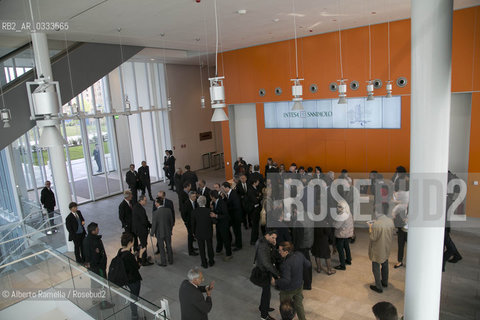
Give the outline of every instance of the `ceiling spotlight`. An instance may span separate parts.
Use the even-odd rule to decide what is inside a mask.
[[[386,98],[391,98],[392,96],[392,88],[393,90],[392,81],[390,80],[388,81],[387,82],[386,87],[387,95],[386,93]]]
[[[367,101],[371,101],[374,100],[374,87],[373,82],[374,81],[371,80],[367,81]]]
[[[167,109],[168,111],[172,111],[172,101],[171,97],[168,97],[167,100]]]
[[[346,83],[347,79],[340,79],[342,80],[337,80],[339,83],[338,87],[339,97],[338,104],[347,104],[346,94],[347,90],[347,86]]]
[[[274,23],[275,21],[275,23],[280,21],[280,19],[278,18],[276,18],[272,20]]]
[[[206,105],[205,98],[203,95],[200,100],[201,104],[201,108],[204,109]]]
[[[3,128],[9,128],[11,127],[10,123],[11,119],[11,113],[9,109],[5,108],[0,110],[0,118],[4,125],[3,124]]]
[[[292,110],[298,111],[300,110],[304,110],[302,103],[303,97],[302,99],[303,92],[303,88],[300,82],[301,81],[305,79],[300,79],[296,78],[298,79],[291,79],[292,82],[293,80],[292,91],[293,98],[292,100],[294,103]]]
[[[211,119],[212,122],[223,121],[229,120],[223,108],[225,107],[225,93],[223,83],[224,76],[220,77],[209,78],[210,84],[211,107],[214,109],[214,113]]]

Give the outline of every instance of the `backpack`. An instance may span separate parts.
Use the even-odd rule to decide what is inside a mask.
[[[122,254],[121,249],[120,249],[116,256],[113,258],[110,264],[109,269],[108,276],[108,280],[116,285],[122,287],[128,284],[128,278],[125,267],[124,262],[122,258]]]

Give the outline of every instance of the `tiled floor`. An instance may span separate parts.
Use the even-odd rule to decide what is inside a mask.
[[[370,290],[368,286],[373,282],[370,262],[368,258],[368,236],[365,228],[357,231],[357,241],[351,245],[353,261],[346,271],[340,271],[331,276],[314,272],[312,290],[304,292],[304,303],[308,319],[324,320],[353,320],[374,319],[370,309],[374,303],[385,300],[394,303],[401,313],[405,304],[403,303],[405,268],[393,269],[393,264],[396,260],[396,240],[392,247],[390,270],[390,284],[383,294],[378,294]],[[260,290],[249,282],[248,278],[252,266],[254,251],[245,239],[250,236],[250,231],[244,231],[244,249],[234,254],[234,259],[229,262],[223,262],[221,256],[217,257],[215,266],[204,271],[206,281],[216,280],[216,285],[213,295],[213,308],[210,314],[210,319],[259,319],[258,307],[260,296]],[[452,237],[464,258],[460,263],[447,265],[447,272],[443,274],[442,293],[441,319],[449,320],[464,319],[480,319],[480,280],[479,276],[480,258],[480,233],[478,229],[472,232],[452,231]],[[162,268],[155,265],[141,268],[141,273],[143,278],[141,296],[159,305],[161,298],[168,298],[172,319],[180,319],[180,311],[178,297],[178,289],[189,268],[200,264],[200,258],[188,256],[186,248],[186,231],[179,214],[177,195],[167,190],[167,197],[173,200],[177,211],[177,222],[174,229],[173,243],[174,253],[174,265]],[[80,208],[88,223],[94,221],[99,224],[109,259],[113,258],[120,246],[119,239],[122,231],[118,216],[118,204],[123,200],[120,195],[108,199],[83,205]],[[207,180],[208,186],[223,181],[223,171],[208,170],[198,172],[199,177]],[[272,290],[272,306],[278,310],[278,292]],[[159,183],[152,186],[154,192],[167,189],[165,184]],[[150,216],[152,203],[148,201],[147,211]],[[149,242],[149,256],[153,253]],[[278,311],[271,314],[278,318]],[[338,263],[336,255],[333,264]]]

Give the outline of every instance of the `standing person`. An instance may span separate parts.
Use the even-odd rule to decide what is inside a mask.
[[[130,169],[126,174],[126,182],[131,192],[133,197],[132,200],[134,203],[137,201],[138,193],[138,188],[140,183],[139,176],[136,170],[135,171],[135,166],[134,164],[130,164]]]
[[[336,247],[339,255],[340,265],[336,266],[335,269],[340,270],[346,270],[346,264],[351,265],[352,258],[349,246],[350,238],[353,236],[354,232],[353,218],[348,204],[344,199],[337,204],[337,216],[334,225],[335,229]]]
[[[316,269],[317,273],[324,271],[328,275],[335,274],[336,271],[332,268],[331,261],[331,256],[330,243],[333,242],[334,237],[332,228],[329,226],[325,226],[324,225],[315,227],[314,232],[314,243],[312,249],[312,255],[314,255],[317,267]],[[326,268],[322,267],[321,259],[324,259],[326,264]]]
[[[86,267],[91,271],[100,276],[106,279],[106,273],[107,257],[102,240],[101,241],[102,236],[99,233],[98,223],[92,222],[87,226],[88,234],[83,241],[83,250],[85,258]],[[100,308],[103,309],[111,308],[115,305],[106,300],[100,301]],[[98,292],[102,287],[98,282],[93,279],[91,281],[91,288]]]
[[[45,183],[45,187],[42,189],[41,193],[41,197],[40,199],[43,206],[47,211],[47,215],[49,220],[50,229],[47,231],[47,235],[51,235],[53,231],[54,233],[58,232],[57,228],[51,228],[55,225],[54,220],[54,209],[56,205],[55,195],[51,189],[51,182],[47,180]]]
[[[156,199],[155,204],[156,210],[152,214],[152,227],[150,233],[151,236],[155,236],[157,240],[157,250],[159,251],[161,258],[160,266],[165,267],[167,266],[167,257],[169,264],[173,264],[173,253],[171,245],[172,230],[174,222],[172,218],[171,210],[164,206],[164,199],[160,197]]]
[[[165,175],[166,179],[167,177],[171,182],[172,177],[170,175],[169,165],[168,160],[170,155],[169,154],[169,150],[165,150],[164,161],[163,165],[164,164],[163,168]]]
[[[191,171],[191,169],[190,165],[186,165],[185,167],[185,171],[182,176],[182,184],[189,183],[191,184],[191,189],[192,191],[196,191],[196,185],[198,181],[198,178],[195,172]]]
[[[232,251],[237,251],[242,249],[242,233],[241,228],[242,216],[242,212],[240,199],[236,191],[232,190],[230,183],[224,182],[222,185],[222,190],[225,194],[228,209],[230,218],[230,222],[235,236],[235,246]]]
[[[192,228],[191,224],[192,220],[192,213],[198,206],[196,199],[197,199],[197,193],[194,191],[189,191],[187,200],[184,201],[181,208],[181,215],[187,230],[188,238],[188,251],[190,256],[197,256],[198,254],[193,247],[194,237],[192,232]],[[191,185],[187,183],[187,187]]]
[[[208,266],[212,267],[215,263],[214,259],[213,242],[212,243],[213,235],[213,221],[210,215],[210,209],[206,207],[206,196],[199,196],[197,201],[198,207],[193,210],[191,219],[192,219],[191,225],[193,234],[197,241],[201,260],[201,264],[203,268],[208,268]],[[208,265],[205,253],[205,248],[206,246],[208,257]]]
[[[279,247],[279,252],[284,260],[280,267],[281,277],[277,280],[272,279],[272,285],[275,285],[280,292],[280,302],[287,300],[293,300],[294,306],[298,316],[299,320],[305,320],[305,313],[303,305],[303,270],[307,269],[312,264],[299,252],[294,252],[293,244],[290,242],[282,242]]]
[[[180,287],[179,294],[179,298],[181,310],[181,320],[208,320],[208,313],[211,311],[212,307],[211,293],[214,287],[214,280],[207,286],[200,286],[204,280],[203,273],[196,267],[189,270],[187,275],[188,279],[183,281]],[[203,295],[204,291],[206,294],[206,299]]]
[[[265,165],[265,169],[264,171],[266,177],[268,173],[272,172],[276,172],[277,170],[277,169],[274,165],[273,159],[269,157],[267,160],[267,164]]]
[[[206,207],[209,208],[211,199],[210,198],[210,194],[211,190],[207,187],[206,186],[206,181],[202,179],[198,181],[198,191],[197,189],[199,196],[205,196],[206,198]]]
[[[182,192],[183,188],[182,180],[183,170],[180,168],[178,168],[174,174],[174,182],[175,190],[177,193],[177,194]]]
[[[276,254],[275,250],[276,246],[277,235],[274,230],[268,230],[264,236],[257,241],[256,246],[256,251],[254,260],[254,264],[263,272],[268,274],[270,279],[277,279],[281,276],[275,265],[275,258]],[[275,309],[270,308],[271,292],[271,283],[263,285],[262,290],[259,311],[260,311],[262,320],[275,320],[268,314]]]
[[[78,263],[84,263],[83,246],[83,241],[86,233],[84,227],[85,221],[82,214],[78,208],[78,204],[72,201],[69,205],[70,213],[67,217],[65,221],[66,227],[69,234],[69,241],[73,241],[74,245],[74,251],[77,264]]]
[[[252,228],[250,244],[254,246],[259,237],[260,221],[260,213],[262,209],[263,192],[260,187],[260,180],[256,178],[252,180],[252,184],[248,191],[247,198],[247,210],[249,210],[250,223]]]
[[[212,190],[210,194],[211,198],[211,206],[212,212],[210,213],[210,217],[214,218],[216,222],[216,238],[217,242],[216,249],[216,253],[219,254],[222,252],[223,247],[225,247],[225,254],[224,261],[228,261],[232,259],[231,240],[231,236],[229,230],[230,226],[228,209],[227,205],[216,190]]]
[[[98,144],[95,144],[95,148],[93,152],[93,156],[96,162],[98,170],[97,169],[97,173],[101,173],[102,171],[102,167],[101,156]]]
[[[379,293],[383,293],[383,287],[388,287],[388,260],[390,253],[391,245],[395,228],[394,224],[392,219],[381,213],[377,213],[377,218],[373,223],[369,223],[369,237],[370,241],[369,246],[369,257],[372,262],[372,270],[375,280],[375,285],[370,285],[370,289]]]
[[[391,303],[389,302],[384,301],[376,303],[372,308],[372,311],[374,315],[376,320],[398,320],[398,315],[396,307]]]
[[[149,170],[149,166],[147,165],[146,161],[142,161],[141,166],[138,170],[139,179],[141,184],[142,194],[143,195],[145,195],[145,189],[147,189],[149,194],[150,200],[154,200],[152,196],[151,187],[151,182]]]
[[[169,187],[170,185],[170,190],[174,190],[175,183],[174,180],[175,169],[176,159],[173,155],[173,151],[172,150],[168,150],[169,157],[168,162],[168,170],[170,178]]]
[[[142,277],[138,271],[141,265],[140,257],[145,253],[147,247],[142,247],[139,252],[138,256],[136,256],[131,252],[134,242],[133,235],[130,233],[123,233],[121,237],[121,244],[122,248],[118,251],[117,256],[120,256],[123,262],[123,263],[127,277],[127,285],[129,289],[130,293],[130,297],[136,301],[140,293]],[[138,319],[138,313],[136,304],[131,302],[130,304],[131,314],[131,319]]]
[[[249,179],[249,184],[252,184],[254,179],[255,180],[258,179],[260,183],[260,189],[264,189],[262,188],[266,187],[265,180],[264,176],[260,173],[260,167],[257,163],[257,165],[254,165],[254,167],[253,171],[250,175],[248,181]]]
[[[147,248],[148,229],[152,226],[147,216],[146,211],[144,207],[147,201],[145,196],[143,195],[139,197],[138,202],[134,204],[132,212],[132,229],[133,233],[137,236],[140,243],[140,248]],[[141,257],[142,265],[145,266],[149,266],[153,264],[148,260],[146,249]]]
[[[238,157],[234,164],[234,174],[238,176],[239,175],[246,172],[247,163],[246,162],[242,157]]]
[[[239,178],[239,183],[236,184],[234,189],[238,195],[240,199],[241,206],[242,212],[242,223],[243,223],[246,230],[248,229],[248,225],[251,225],[250,215],[249,208],[246,208],[250,205],[246,202],[248,201],[247,196],[247,195],[249,188],[249,184],[247,184],[247,177],[245,174],[241,174]]]
[[[396,203],[392,211],[392,218],[397,229],[397,241],[398,245],[397,264],[393,267],[396,269],[403,266],[404,249],[407,239],[407,222],[409,195],[409,191],[396,191],[393,196]]]
[[[314,228],[310,227],[306,222],[297,221],[296,208],[294,214],[295,223],[292,229],[293,242],[295,246],[295,250],[303,254],[305,258],[310,262],[310,251],[313,245],[314,241]],[[311,290],[312,278],[312,267],[311,262],[307,268],[303,270],[303,290]]]
[[[162,191],[162,190],[157,193],[157,198],[155,199],[162,199],[163,201],[163,207],[165,207],[171,210],[173,225],[175,225],[175,211],[173,201],[167,198],[166,199],[166,195],[165,191]],[[156,205],[154,201],[152,212],[156,210]]]
[[[138,249],[138,241],[137,236],[133,233],[132,228],[132,211],[133,207],[132,198],[133,198],[131,190],[125,190],[123,196],[124,194],[124,200],[120,203],[119,208],[119,218],[122,224],[122,228],[124,229],[124,232],[132,233],[134,240],[134,250],[137,251]]]

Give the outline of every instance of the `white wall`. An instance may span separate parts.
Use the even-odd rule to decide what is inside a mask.
[[[452,94],[451,107],[449,151],[449,170],[455,173],[466,181],[468,170],[469,148],[471,114],[471,93],[461,93],[459,94]]]
[[[240,156],[248,163],[253,164],[251,165],[259,164],[258,139],[257,132],[256,109],[255,104],[241,104],[237,105],[229,106],[229,117],[231,113],[230,124],[234,123],[232,130],[231,128],[232,152],[232,161],[236,161],[236,158]]]

